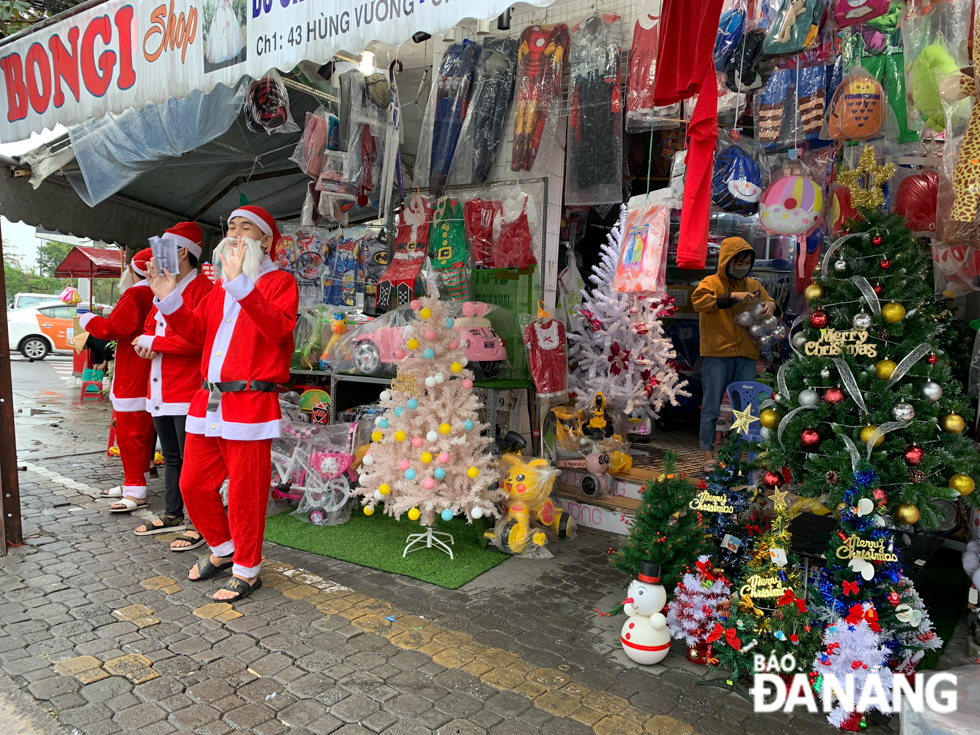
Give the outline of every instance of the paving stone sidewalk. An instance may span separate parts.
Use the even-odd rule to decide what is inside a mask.
[[[439,735],[609,735],[645,733],[652,735],[765,735],[834,732],[821,717],[810,715],[754,715],[750,703],[718,688],[695,685],[709,673],[686,660],[678,644],[661,666],[637,667],[618,650],[620,619],[598,618],[592,608],[607,609],[622,597],[625,579],[605,559],[616,538],[589,531],[558,547],[552,560],[511,559],[456,591],[271,544],[265,545],[264,587],[238,605],[212,604],[207,595],[222,582],[192,583],[185,576],[196,555],[169,553],[165,536],[139,539],[131,533],[141,518],[107,514],[94,492],[118,483],[118,462],[97,454],[33,462],[21,476],[27,544],[0,560],[0,669],[71,732],[87,735],[193,733],[219,735],[237,730],[254,733]],[[151,508],[159,508],[163,483],[151,480]],[[898,730],[898,718],[877,721],[879,731]]]

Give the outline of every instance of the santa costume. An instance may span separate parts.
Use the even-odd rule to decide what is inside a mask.
[[[156,353],[151,362],[146,398],[146,410],[152,418],[160,442],[165,464],[165,506],[160,526],[148,525],[142,535],[183,529],[184,506],[179,487],[185,438],[185,422],[192,398],[201,386],[201,343],[190,343],[175,334],[154,306],[144,325],[144,333],[139,337],[138,346]],[[186,248],[196,261],[202,254],[202,233],[199,226],[191,222],[182,222],[166,230],[161,240],[173,240],[178,249]],[[193,309],[212,292],[213,283],[192,269],[177,282],[177,289],[186,305]]]
[[[191,308],[182,292],[174,291],[156,303],[168,327],[190,344],[202,344],[201,370],[205,381],[192,398],[186,423],[187,433],[180,489],[191,519],[216,557],[233,557],[232,574],[248,579],[259,576],[267,499],[271,483],[271,441],[279,435],[280,411],[276,384],[288,382],[298,302],[298,290],[294,277],[273,265],[279,234],[273,217],[261,207],[243,206],[230,213],[229,221],[243,217],[273,239],[273,250],[263,260],[254,281],[244,272],[229,282],[222,278],[196,308]],[[217,569],[206,557],[198,562],[199,579],[211,577]],[[239,598],[250,592],[240,580],[232,580],[226,588],[238,592]],[[225,479],[229,480],[227,513],[218,492]]]
[[[102,493],[102,498],[121,499],[112,510],[119,512],[128,512],[145,503],[148,470],[152,460],[154,431],[151,418],[145,409],[145,399],[151,363],[139,356],[131,343],[142,332],[143,326],[153,306],[153,294],[145,280],[147,263],[152,257],[152,249],[146,248],[135,255],[120,281],[121,297],[109,317],[101,317],[91,313],[79,315],[79,323],[82,329],[99,339],[116,342],[114,371],[110,394],[115,415],[116,437],[124,472],[124,485]]]

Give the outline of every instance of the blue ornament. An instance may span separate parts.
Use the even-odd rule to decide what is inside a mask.
[[[386,429],[389,427],[389,423],[387,419],[380,419],[378,422],[378,427],[382,429]]]
[[[471,431],[474,427],[474,423],[470,420],[466,420],[463,425],[465,430],[467,431]]]
[[[434,350],[430,349],[432,348],[427,348],[423,353],[423,357],[430,360],[434,358],[435,355]]]
[[[416,470],[410,468],[410,469],[406,470],[403,477],[407,480],[414,480],[416,476]]]
[[[397,407],[393,409],[396,416],[397,417],[401,417],[404,411],[404,407]]]
[[[454,324],[454,320],[451,318],[447,317],[444,321],[444,325],[446,329],[450,329],[452,328]]]
[[[445,478],[446,472],[442,467],[435,469],[433,474],[435,478],[441,480]]]
[[[453,514],[451,510],[447,508],[442,511],[441,516],[442,520],[449,522],[453,518]]]
[[[412,410],[416,410],[418,407],[418,402],[416,399],[412,398],[407,401],[407,405],[408,409]]]

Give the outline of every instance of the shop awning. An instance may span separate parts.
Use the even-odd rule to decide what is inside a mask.
[[[395,47],[409,42],[419,31],[441,37],[465,19],[492,20],[508,9],[514,0],[290,0],[151,0],[92,0],[0,42],[0,142],[17,141],[60,123],[66,126],[150,103],[161,104],[171,97],[184,98],[196,89],[208,93],[218,84],[233,86],[244,76],[259,78],[272,68],[287,72],[304,60],[324,65],[340,52],[357,55],[374,40]],[[525,0],[520,4],[545,7],[556,0]]]
[[[121,274],[121,265],[122,251],[114,248],[105,249],[83,246],[75,246],[55,270],[55,278],[119,278]]]

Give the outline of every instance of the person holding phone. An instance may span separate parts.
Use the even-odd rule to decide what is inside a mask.
[[[700,335],[701,373],[703,395],[699,434],[699,444],[705,459],[704,471],[709,473],[714,464],[714,442],[722,398],[728,385],[734,382],[754,380],[757,362],[760,355],[758,348],[745,331],[735,321],[733,310],[740,305],[759,300],[764,303],[766,316],[771,316],[775,310],[775,303],[760,282],[750,276],[755,259],[755,251],[742,237],[726,238],[721,244],[717,273],[706,277],[699,283],[692,296],[693,306],[699,314]]]

